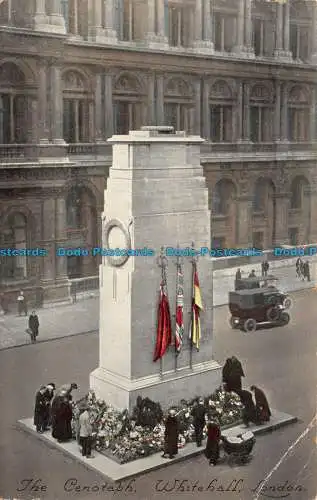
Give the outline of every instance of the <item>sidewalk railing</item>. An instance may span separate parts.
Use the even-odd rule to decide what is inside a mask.
[[[95,291],[99,289],[99,276],[90,276],[88,277],[69,279],[69,283],[70,289],[69,291],[74,303],[77,301],[79,295],[86,294],[84,293]]]

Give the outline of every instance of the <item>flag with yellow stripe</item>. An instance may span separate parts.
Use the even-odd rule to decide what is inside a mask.
[[[193,287],[192,310],[192,316],[190,336],[192,344],[198,351],[200,346],[201,332],[200,313],[203,309],[201,294],[198,275],[196,263],[195,262],[193,272]]]

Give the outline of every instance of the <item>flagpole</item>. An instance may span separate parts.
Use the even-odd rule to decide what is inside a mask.
[[[160,250],[160,253],[158,257],[157,262],[158,265],[161,269],[161,282],[165,288],[167,283],[166,276],[167,259],[164,255],[164,247],[162,246]],[[160,360],[159,371],[159,375],[162,380],[163,377],[163,360],[161,356]]]
[[[191,259],[192,265],[192,295],[191,316],[191,328],[190,349],[190,369],[192,369],[193,359],[193,340],[194,322],[195,318],[194,313],[194,302],[193,304],[194,298],[194,282],[195,272],[197,259],[198,258],[193,255]],[[192,242],[192,250],[196,249],[195,248],[194,242]]]
[[[178,358],[177,347],[176,339],[177,321],[177,310],[178,290],[178,282],[179,262],[179,256],[177,252],[176,267],[176,283],[175,285],[176,289],[176,293],[175,314],[175,333],[174,337],[175,345],[175,363],[174,370],[176,373],[178,364],[177,356]],[[179,248],[179,244],[177,244],[177,251]]]

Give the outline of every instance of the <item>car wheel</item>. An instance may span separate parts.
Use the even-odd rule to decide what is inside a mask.
[[[238,318],[231,316],[230,321],[230,325],[232,329],[237,329],[239,327],[239,323],[240,323],[238,319]]]
[[[244,324],[244,330],[248,332],[254,332],[256,329],[256,325],[257,327],[256,321],[252,318],[250,318],[246,320]]]
[[[280,313],[279,309],[275,308],[276,307],[273,307],[269,308],[266,314],[268,321],[277,321],[280,317]]]
[[[281,322],[283,326],[288,324],[290,320],[290,315],[286,312],[282,312],[280,319]]]
[[[292,307],[293,303],[291,298],[290,297],[286,297],[283,302],[283,305],[285,309],[290,309]]]

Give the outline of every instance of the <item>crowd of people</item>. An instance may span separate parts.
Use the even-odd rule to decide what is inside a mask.
[[[72,423],[73,414],[72,395],[72,391],[79,389],[76,383],[67,384],[60,387],[57,391],[54,382],[41,387],[37,392],[35,397],[34,420],[34,425],[38,433],[43,433],[51,429],[52,435],[59,443],[66,442],[73,438]],[[92,457],[91,456],[92,428],[89,417],[88,409],[87,405],[82,404],[80,408],[80,413],[78,429],[78,438],[82,451],[82,455],[88,458]]]
[[[35,397],[34,422],[37,432],[42,433],[51,429],[52,435],[59,443],[68,441],[73,438],[72,421],[73,416],[72,391],[78,389],[77,383],[65,384],[57,390],[54,383],[49,383],[38,390]],[[223,387],[225,391],[236,393],[240,398],[243,405],[243,422],[247,428],[252,423],[259,425],[269,421],[271,416],[269,404],[263,390],[254,385],[251,386],[249,391],[242,388],[242,379],[245,375],[241,363],[236,357],[232,356],[226,360],[222,373]],[[211,465],[216,465],[219,459],[220,442],[222,438],[220,426],[216,411],[205,406],[204,398],[199,398],[192,410],[192,416],[195,435],[195,441],[198,447],[202,446],[204,428],[207,424],[207,438],[205,450],[205,455]],[[175,409],[171,409],[165,420],[164,448],[162,457],[172,459],[178,454],[178,440],[180,432],[178,417]],[[88,458],[91,457],[92,441],[92,426],[90,420],[89,408],[87,403],[82,403],[79,408],[80,412],[77,436],[82,451],[82,455]],[[254,393],[255,403],[253,400]]]
[[[271,414],[270,408],[267,399],[263,390],[253,384],[249,391],[242,388],[242,379],[245,375],[240,361],[234,356],[226,360],[222,373],[223,385],[224,389],[228,392],[234,392],[239,396],[243,405],[243,411],[242,416],[245,427],[249,427],[250,423],[261,425],[270,420]],[[210,465],[216,465],[219,459],[220,453],[221,431],[217,415],[207,411],[203,400],[201,397],[192,410],[193,424],[195,432],[195,440],[198,448],[202,446],[203,432],[207,422],[207,439],[204,453]],[[178,438],[179,430],[176,410],[170,410],[165,422],[165,441],[163,457],[173,459],[178,452]],[[253,400],[254,393],[255,403]]]

